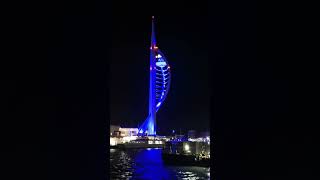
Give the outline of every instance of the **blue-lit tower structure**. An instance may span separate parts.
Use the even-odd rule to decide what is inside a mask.
[[[156,44],[155,32],[154,21],[154,16],[152,16],[152,31],[151,36],[150,59],[150,71],[149,94],[149,113],[147,118],[144,122],[139,128],[139,135],[143,135],[156,136],[156,114],[158,110],[159,110],[165,99],[169,90],[171,78],[170,67],[163,53],[159,49]]]

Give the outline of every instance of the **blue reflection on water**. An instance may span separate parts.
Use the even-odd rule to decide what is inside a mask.
[[[152,179],[157,180],[170,179],[169,172],[164,166],[161,155],[161,149],[149,149],[142,151],[138,152],[135,158],[135,162],[134,171],[133,177],[139,177],[145,179]]]
[[[116,150],[112,149],[110,152],[110,160],[111,166],[110,170],[111,174],[111,179],[134,179],[141,180],[172,180],[183,179],[187,180],[200,179],[210,179],[210,175],[208,173],[210,172],[210,168],[198,167],[193,166],[189,167],[177,166],[167,166],[163,163],[162,158],[162,149],[140,149]]]

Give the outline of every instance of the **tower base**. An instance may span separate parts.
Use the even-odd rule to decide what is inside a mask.
[[[138,135],[143,136],[156,136],[155,123],[154,124],[155,120],[153,117],[154,116],[149,115],[142,125],[142,126],[139,127]]]

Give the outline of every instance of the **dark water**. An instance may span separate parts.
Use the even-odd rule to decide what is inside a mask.
[[[161,149],[151,149],[132,149],[128,150],[110,149],[110,169],[111,179],[115,180],[119,179],[154,180],[195,180],[210,179],[210,168],[189,166],[190,167],[178,166],[168,166],[164,165],[161,156]]]

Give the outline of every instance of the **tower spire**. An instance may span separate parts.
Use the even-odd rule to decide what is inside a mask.
[[[152,31],[151,44],[151,48],[156,47],[156,40],[155,35],[155,31],[154,28],[155,30],[154,25],[154,16],[152,16]]]

